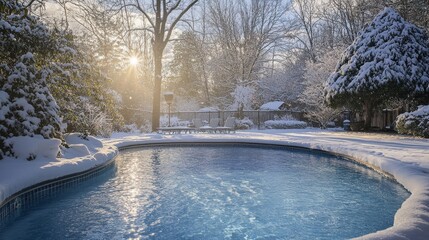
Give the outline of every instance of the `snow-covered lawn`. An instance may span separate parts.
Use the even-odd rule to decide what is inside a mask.
[[[395,135],[383,134],[345,132],[341,130],[329,130],[307,129],[289,130],[240,131],[235,134],[198,134],[176,135],[144,134],[131,134],[119,133],[108,139],[85,141],[86,146],[82,145],[82,141],[73,136],[69,137],[69,142],[73,143],[72,148],[65,151],[63,159],[44,159],[38,158],[33,161],[7,158],[0,161],[0,202],[17,191],[36,183],[68,174],[88,169],[112,158],[117,152],[116,147],[123,147],[138,144],[172,142],[248,142],[281,144],[335,152],[369,164],[392,175],[407,189],[412,193],[395,215],[394,226],[379,232],[364,236],[367,239],[428,239],[429,233],[429,140]]]

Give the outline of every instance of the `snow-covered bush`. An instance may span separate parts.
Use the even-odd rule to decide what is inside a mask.
[[[45,24],[36,17],[31,15],[26,7],[22,5],[21,1],[10,1],[0,0],[0,90],[1,94],[0,107],[0,160],[4,154],[11,156],[15,153],[12,145],[4,143],[9,138],[25,136],[34,137],[34,142],[38,136],[46,139],[55,138],[62,139],[63,126],[59,107],[53,96],[50,85],[54,72],[63,72],[66,76],[68,71],[63,71],[56,56],[68,56],[68,52],[73,52],[74,50],[63,45],[64,36],[55,30],[51,31]],[[61,85],[64,79],[60,77],[57,85]],[[62,87],[62,95],[66,92]]]
[[[307,123],[302,121],[294,120],[269,120],[264,122],[266,128],[269,129],[302,129],[307,127]]]
[[[236,119],[235,122],[235,128],[238,129],[251,129],[254,125],[253,121],[247,117],[242,118],[244,119]]]
[[[4,144],[5,140],[10,137],[42,135],[45,138],[57,138],[62,139],[63,126],[61,117],[59,115],[59,108],[47,87],[46,78],[47,73],[43,70],[37,70],[35,66],[35,62],[31,53],[27,53],[22,55],[12,68],[4,64],[0,66],[0,79],[3,84],[0,87],[1,91],[0,134],[1,132],[0,143],[0,156],[4,154],[9,155],[14,155],[13,149],[9,146]]]
[[[151,126],[151,122],[148,120],[144,120],[141,126],[140,127],[140,132],[143,133],[148,133],[152,132]]]
[[[44,137],[40,135],[36,135],[32,137],[27,136],[23,136],[13,137],[6,139],[5,143],[7,147],[11,149],[15,157],[23,159],[32,160],[36,159],[37,157],[41,157],[47,159],[52,160],[56,158],[59,151],[59,147],[62,141],[58,139],[48,139],[42,138]]]
[[[141,133],[141,131],[139,127],[138,128],[137,124],[133,123],[134,124],[128,124],[123,126],[122,130],[123,132],[132,133]]]
[[[365,118],[365,128],[369,130],[374,109],[394,98],[405,99],[416,96],[427,96],[429,92],[429,42],[427,34],[424,30],[405,20],[393,9],[387,7],[382,11],[360,32],[354,41],[345,51],[335,70],[329,78],[325,88],[326,99],[332,107],[350,106],[364,110]]]
[[[79,114],[77,114],[75,122],[75,126],[74,131],[81,132],[79,133],[84,133],[96,136],[109,137],[113,131],[111,119],[109,119],[106,113],[100,110],[100,108],[94,105],[87,100],[83,99],[81,103],[82,104],[80,110]]]
[[[169,120],[169,116],[167,115],[162,115],[160,118],[160,126],[163,127],[167,127],[168,125]],[[176,116],[171,116],[170,121],[170,126],[179,126],[180,124],[180,119]]]
[[[413,112],[407,112],[399,115],[396,120],[396,128],[399,133],[403,134],[407,134],[429,138],[429,104],[424,106],[419,106],[417,110]]]
[[[280,118],[276,117],[275,118],[274,120],[269,120],[264,122],[265,128],[270,129],[300,129],[305,128],[307,127],[307,123],[302,121],[297,120],[291,116],[290,115],[286,115]]]

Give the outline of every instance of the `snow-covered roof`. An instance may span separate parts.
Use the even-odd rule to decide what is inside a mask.
[[[263,104],[260,108],[260,110],[280,110],[280,107],[285,103],[282,101],[272,101],[274,102],[270,102]]]
[[[205,107],[200,109],[199,108],[198,112],[218,112],[219,110],[218,108],[214,107]]]

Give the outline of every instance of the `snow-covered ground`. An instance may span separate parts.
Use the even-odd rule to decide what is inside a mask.
[[[116,147],[123,147],[138,144],[173,142],[246,142],[281,144],[329,151],[345,155],[373,166],[392,175],[407,189],[412,193],[395,215],[394,226],[384,230],[364,236],[365,239],[429,239],[429,140],[395,135],[382,134],[346,132],[338,130],[298,129],[300,130],[285,130],[241,131],[234,134],[196,134],[174,135],[146,134],[131,134],[119,133],[108,139],[83,141],[74,136],[69,136],[67,140],[72,144],[72,148],[63,152],[64,158],[53,159],[39,158],[33,161],[8,158],[0,161],[0,201],[25,187],[46,180],[88,169],[112,158],[117,152]]]

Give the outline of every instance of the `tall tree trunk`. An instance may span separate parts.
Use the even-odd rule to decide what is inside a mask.
[[[209,86],[208,79],[207,75],[205,71],[206,71],[205,67],[203,65],[203,70],[204,84],[206,100],[206,104],[209,106],[211,106],[210,94],[209,90]],[[205,65],[205,62],[202,63]]]
[[[160,110],[161,94],[162,72],[162,62],[163,48],[157,44],[156,43],[153,50],[154,52],[154,84],[153,97],[152,118],[152,131],[156,131],[159,127],[160,119]]]
[[[365,120],[364,129],[366,130],[370,130],[371,128],[372,119],[373,115],[373,105],[372,101],[368,100],[365,100],[364,103],[364,112]]]
[[[156,131],[159,127],[160,113],[161,90],[162,76],[162,58],[165,47],[169,40],[176,25],[181,19],[185,13],[200,0],[190,0],[186,3],[181,0],[172,1],[170,0],[153,0],[146,10],[145,6],[139,0],[135,0],[128,6],[132,6],[142,13],[144,17],[148,22],[153,31],[154,38],[153,39],[154,72],[154,86],[153,97],[152,120],[152,131]],[[176,11],[178,13],[172,15],[175,17],[171,17],[172,12]],[[147,10],[154,10],[149,13]],[[124,3],[122,7],[126,6]]]

